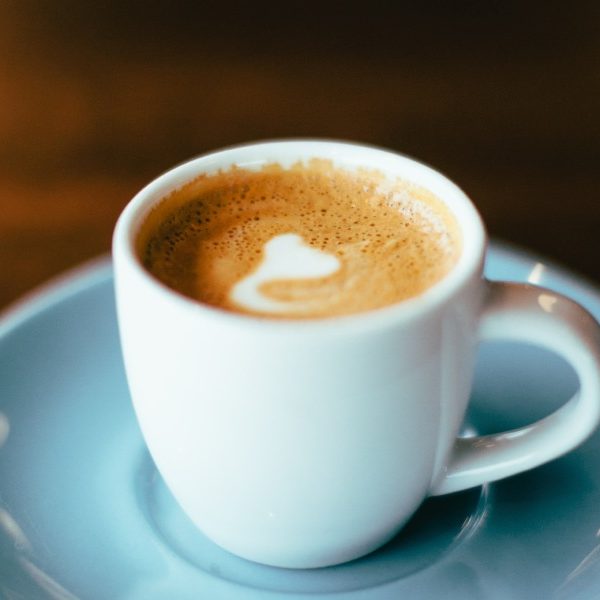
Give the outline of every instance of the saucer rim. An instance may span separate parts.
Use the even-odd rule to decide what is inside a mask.
[[[112,279],[113,275],[113,269],[110,254],[102,254],[68,269],[54,276],[35,286],[0,310],[0,339],[35,316],[42,313],[67,299]]]

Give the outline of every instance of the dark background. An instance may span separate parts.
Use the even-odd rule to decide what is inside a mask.
[[[228,144],[275,137],[310,136],[341,138],[382,145],[413,156],[438,168],[460,184],[477,204],[492,236],[526,247],[600,282],[600,214],[598,191],[600,187],[600,2],[361,2],[183,2],[78,2],[74,0],[8,0],[0,3],[0,308],[52,275],[109,250],[112,227],[122,207],[139,188],[162,171],[194,155]]]

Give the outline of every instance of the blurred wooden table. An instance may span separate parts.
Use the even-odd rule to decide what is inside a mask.
[[[88,3],[71,0],[7,0],[0,9],[0,309],[52,275],[109,250],[112,225],[123,206],[143,184],[173,164],[210,149],[244,141],[285,136],[315,136],[351,139],[390,147],[434,165],[456,180],[477,203],[492,235],[530,248],[600,282],[600,168],[600,11],[597,3],[520,3],[390,3],[357,8],[348,3],[281,3],[152,2]]]

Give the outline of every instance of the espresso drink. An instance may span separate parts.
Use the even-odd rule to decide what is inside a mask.
[[[150,273],[171,288],[200,302],[234,312],[277,318],[318,318],[362,312],[394,304],[422,293],[442,278],[457,262],[461,246],[459,230],[451,213],[431,192],[403,181],[391,182],[376,172],[343,170],[324,160],[315,159],[286,168],[272,163],[254,171],[236,167],[210,175],[203,175],[164,198],[146,219],[137,241],[140,258]]]

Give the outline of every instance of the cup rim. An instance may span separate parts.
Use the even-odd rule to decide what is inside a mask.
[[[382,326],[416,319],[451,299],[474,277],[481,277],[487,237],[484,225],[476,208],[465,192],[446,176],[422,162],[395,151],[367,144],[341,140],[292,138],[270,140],[239,144],[208,152],[179,164],[158,176],[139,191],[128,203],[119,216],[113,234],[112,247],[113,259],[117,268],[121,261],[125,261],[146,285],[147,289],[158,291],[181,311],[222,321],[237,327],[257,327],[279,331],[323,331],[328,329],[349,331]],[[315,157],[331,159],[335,166],[346,167],[350,166],[371,168],[396,177],[400,176],[431,191],[449,208],[456,219],[462,234],[462,252],[457,262],[443,278],[418,295],[380,308],[344,315],[299,319],[252,315],[232,312],[205,304],[183,295],[162,283],[144,268],[135,249],[135,242],[138,231],[151,209],[171,192],[203,173],[209,173],[235,164],[243,168],[247,168],[273,162],[284,164]]]

